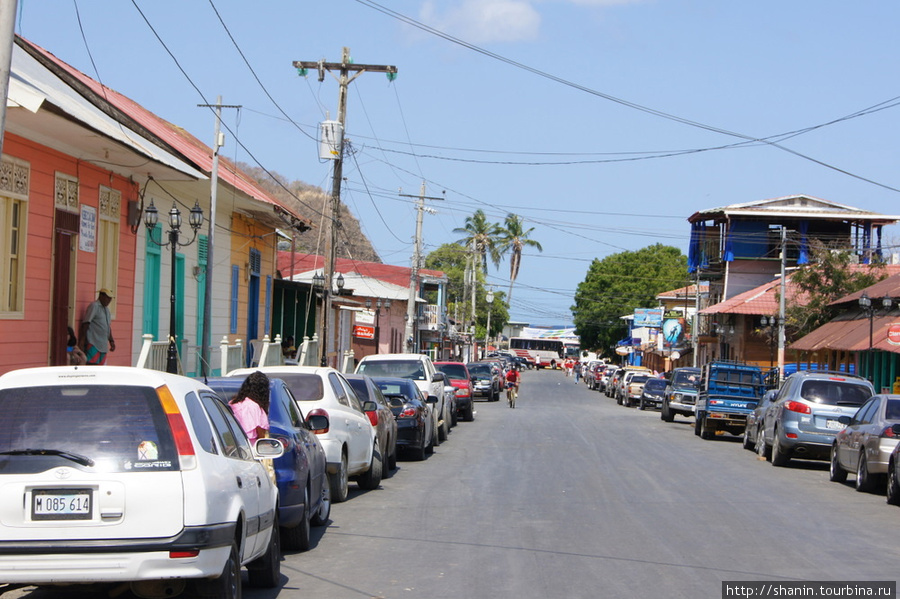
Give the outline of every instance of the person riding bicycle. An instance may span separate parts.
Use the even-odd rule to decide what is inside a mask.
[[[505,376],[506,379],[507,387],[514,387],[516,391],[518,393],[521,376],[519,372],[517,367],[512,367]]]

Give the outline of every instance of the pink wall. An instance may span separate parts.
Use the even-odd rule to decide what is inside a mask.
[[[30,162],[30,187],[27,205],[27,224],[24,319],[0,319],[0,373],[26,367],[50,365],[50,318],[51,314],[54,216],[54,184],[56,171],[79,179],[79,199],[81,204],[98,208],[99,185],[103,185],[122,192],[118,265],[118,287],[116,291],[113,331],[118,351],[109,353],[108,364],[131,365],[132,325],[135,312],[134,293],[136,239],[126,221],[128,201],[137,199],[138,186],[127,179],[103,169],[14,135],[8,134],[4,138],[3,154]],[[97,254],[80,250],[76,251],[75,304],[76,332],[85,308],[97,295],[96,273]]]

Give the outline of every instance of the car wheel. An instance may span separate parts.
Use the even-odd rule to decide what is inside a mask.
[[[747,450],[751,450],[754,446],[754,445],[750,438],[749,433],[749,425],[746,425],[742,434],[742,445],[743,449]]]
[[[661,408],[661,420],[668,422],[672,422],[674,419],[674,415],[669,408],[668,404],[664,401]]]
[[[695,436],[700,436],[701,430],[702,413],[698,413],[695,415],[694,432]]]
[[[755,449],[758,456],[763,459],[768,460],[769,458],[769,449],[765,442],[762,425],[757,429],[757,435],[755,445]]]
[[[382,458],[376,444],[372,450],[372,456],[369,469],[357,480],[359,488],[366,490],[372,490],[377,489],[381,482],[382,478]]]
[[[474,402],[470,402],[470,403],[465,413],[465,418],[464,416],[465,421],[471,422],[474,421]]]
[[[842,483],[846,481],[848,475],[847,471],[842,468],[838,460],[836,446],[832,445],[829,475],[829,480],[833,482]]]
[[[897,476],[893,460],[891,460],[888,468],[887,479],[886,500],[889,505],[900,505],[900,483]]]
[[[229,556],[224,566],[222,574],[214,579],[195,579],[194,586],[197,596],[202,599],[240,599],[242,594],[241,567],[237,544],[234,540],[231,545]]]
[[[327,475],[323,477],[323,483],[320,502],[317,510],[311,519],[311,525],[318,527],[323,526],[327,524],[330,516],[331,503],[332,501],[331,497],[330,480]]]
[[[434,453],[436,442],[436,438],[437,436],[436,431],[433,427],[432,433],[429,439],[427,444],[425,444],[424,433],[423,429],[423,445],[425,445],[424,450],[425,454],[430,455]]]
[[[384,473],[385,478],[393,475],[393,471],[397,469],[397,451],[396,442],[394,442],[392,450],[388,456],[387,461],[387,472]]]
[[[282,528],[281,533],[284,547],[289,550],[307,551],[310,546],[310,498],[309,487],[307,483],[304,493],[304,507],[302,516],[299,523],[295,526],[290,528]]]
[[[457,426],[458,422],[458,409],[455,408],[451,410],[451,420],[450,424],[452,428],[453,427]]]
[[[787,450],[783,448],[778,438],[778,432],[776,428],[773,433],[773,440],[771,454],[771,462],[773,466],[780,467],[787,466],[791,459],[791,457]]]
[[[708,440],[712,439],[714,436],[714,432],[708,424],[708,420],[704,417],[700,419],[701,424],[701,428],[700,435],[701,439]]]
[[[265,554],[255,560],[248,565],[248,580],[251,586],[263,588],[274,588],[279,585],[281,577],[280,569],[281,557],[280,531],[276,517],[272,527],[269,542]]]
[[[877,486],[875,477],[868,472],[867,464],[867,460],[864,452],[861,452],[858,463],[856,478],[856,483],[855,487],[858,492],[864,492],[868,493],[874,491],[875,487]]]
[[[346,501],[348,497],[349,489],[348,466],[346,453],[342,453],[342,456],[338,472],[330,475],[331,498],[334,503],[340,503]]]

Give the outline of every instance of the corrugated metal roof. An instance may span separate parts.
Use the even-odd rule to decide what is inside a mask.
[[[185,130],[163,119],[132,100],[116,91],[101,84],[58,58],[48,51],[18,36],[17,42],[44,58],[44,63],[51,69],[55,67],[59,76],[67,76],[93,93],[94,97],[88,99],[102,107],[107,104],[132,119],[137,126],[144,128],[207,175],[212,172],[213,150]],[[260,188],[251,178],[239,169],[230,161],[220,155],[218,177],[223,181],[241,191],[254,200],[283,208],[292,215],[308,223],[308,221]]]
[[[408,289],[411,272],[411,268],[407,267],[338,258],[335,262],[335,272],[343,273],[345,277],[349,273],[357,273],[390,284]],[[324,257],[312,254],[293,253],[289,251],[279,251],[277,257],[278,269],[284,278],[289,279],[293,275],[324,268]],[[419,275],[423,278],[434,278],[443,281],[447,280],[446,274],[441,271],[426,269],[419,269]]]
[[[857,352],[869,350],[869,337],[870,325],[869,318],[861,312],[852,312],[841,316],[827,323],[790,345],[789,349],[801,351],[835,350]],[[886,315],[876,316],[872,319],[872,348],[893,353],[900,353],[900,346],[891,345],[887,340],[887,332],[891,325],[900,324],[900,311],[896,309]]]
[[[707,209],[696,212],[688,218],[689,222],[707,221],[718,217],[745,216],[757,216],[769,218],[792,218],[834,219],[860,221],[870,221],[874,223],[891,224],[900,220],[900,216],[890,216],[802,194],[794,195]]]

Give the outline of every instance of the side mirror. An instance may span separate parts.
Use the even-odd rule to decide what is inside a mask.
[[[437,404],[439,400],[437,396],[431,395],[429,395],[426,400],[426,403],[435,404]]]
[[[285,448],[281,441],[275,438],[262,438],[256,440],[254,447],[256,455],[261,458],[276,458],[281,457],[284,453]]]
[[[900,424],[893,424],[891,428],[895,436],[900,436]]]
[[[378,412],[378,404],[373,401],[368,401],[363,403],[362,407],[364,412]]]
[[[390,400],[390,404],[391,408],[402,408],[405,404],[405,402],[401,399],[397,397],[391,397]]]
[[[847,416],[840,416],[838,419],[839,422],[845,426],[849,425],[851,421],[851,417]]]
[[[330,422],[328,416],[324,414],[312,414],[307,416],[306,422],[310,430],[316,434],[320,434],[328,432],[330,428]]]
[[[444,373],[442,372],[435,372],[433,376],[432,377],[432,382],[435,382],[444,381],[446,377]]]

